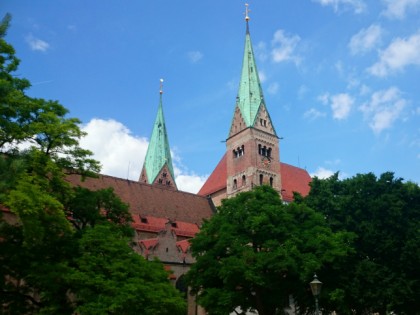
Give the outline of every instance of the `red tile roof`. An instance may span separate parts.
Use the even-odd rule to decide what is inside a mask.
[[[282,184],[282,197],[284,201],[289,202],[293,201],[293,192],[297,192],[304,196],[308,196],[310,189],[309,183],[311,182],[311,178],[307,171],[301,168],[296,167],[285,163],[281,163],[280,168]]]
[[[194,223],[185,222],[181,221],[172,221],[168,219],[164,218],[160,218],[151,216],[142,216],[133,214],[132,216],[133,220],[132,224],[133,228],[139,231],[158,232],[166,229],[166,224],[171,223],[171,230],[173,230],[177,236],[194,237],[199,231],[199,226]]]
[[[138,241],[139,245],[143,245],[147,251],[148,250],[154,248],[158,243],[158,238],[153,238],[149,239],[145,239]]]
[[[190,247],[190,243],[189,240],[184,240],[176,242],[177,247],[184,253],[186,253],[189,247]]]
[[[227,172],[226,152],[212,173],[202,187],[198,193],[198,195],[203,196],[207,196],[212,194],[218,191],[226,188]]]
[[[311,182],[311,178],[307,171],[303,169],[281,162],[280,163],[280,168],[282,184],[282,196],[283,200],[289,202],[293,200],[293,192],[298,192],[303,196],[308,195],[310,188],[309,183]],[[226,188],[227,174],[227,170],[226,153],[221,160],[198,193],[199,195],[206,196]]]
[[[73,185],[87,188],[93,190],[97,190],[112,187],[114,191],[124,202],[129,204],[131,214],[148,218],[153,221],[152,225],[161,225],[163,221],[167,222],[168,219],[175,221],[179,221],[196,225],[200,225],[205,218],[210,218],[214,212],[214,206],[210,199],[205,197],[185,192],[168,189],[158,186],[109,176],[101,175],[97,178],[88,178],[82,181],[80,176],[76,175],[68,175],[67,180]],[[142,224],[138,220],[136,224]],[[191,231],[191,228],[186,229]]]

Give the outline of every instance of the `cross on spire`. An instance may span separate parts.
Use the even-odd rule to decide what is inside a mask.
[[[161,79],[160,80],[160,94],[163,94],[163,81],[165,80]]]
[[[249,10],[248,6],[250,5],[247,3],[245,3],[245,20],[248,22],[250,18],[249,17],[249,12],[252,10]]]

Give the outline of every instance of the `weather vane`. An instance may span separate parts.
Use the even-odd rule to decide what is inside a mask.
[[[245,20],[248,21],[249,21],[250,17],[249,19],[249,12],[252,11],[248,9],[249,4],[247,3],[245,3],[245,8],[246,6],[245,13]]]
[[[163,92],[163,81],[165,80],[161,79],[160,80],[160,94],[164,93]]]

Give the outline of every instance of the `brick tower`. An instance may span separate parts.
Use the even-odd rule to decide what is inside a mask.
[[[280,193],[281,187],[279,147],[279,139],[277,135],[266,106],[257,69],[250,36],[249,25],[248,7],[246,13],[246,36],[242,70],[233,118],[228,137],[226,141],[227,150],[226,154],[227,172],[227,187],[226,194],[228,198],[239,192],[250,190],[255,185],[261,185],[266,184],[271,186]]]
[[[173,168],[168,138],[163,111],[162,101],[163,87],[163,80],[161,80],[160,89],[160,98],[158,110],[149,144],[142,170],[138,181],[150,184],[160,185],[172,189],[177,190]]]

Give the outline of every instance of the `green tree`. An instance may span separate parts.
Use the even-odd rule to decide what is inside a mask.
[[[73,292],[76,292],[74,303],[76,304],[76,312],[84,315],[117,314],[173,315],[186,313],[186,306],[178,291],[169,283],[168,274],[164,269],[162,264],[158,262],[149,262],[134,252],[127,244],[129,240],[118,230],[110,224],[100,224],[87,229],[79,243],[80,256],[75,259],[73,270],[66,276]]]
[[[10,14],[6,14],[0,24],[0,126],[0,150],[7,144],[10,144],[15,141],[20,141],[26,137],[27,125],[27,121],[29,117],[27,109],[29,105],[28,99],[23,92],[31,85],[28,80],[15,77],[13,74],[17,69],[20,62],[15,55],[14,47],[5,41],[5,37],[10,24],[11,18]]]
[[[103,189],[95,191],[80,187],[77,187],[73,189],[75,193],[73,197],[68,203],[66,208],[66,212],[73,225],[78,230],[82,230],[89,226],[94,226],[98,223],[109,221],[126,228],[127,232],[132,231],[129,224],[133,221],[128,210],[128,205],[122,202],[120,198],[116,196],[112,188]]]
[[[198,301],[211,314],[228,314],[235,311],[253,309],[262,315],[283,314],[283,309],[289,306],[289,297],[293,296],[295,303],[303,312],[313,305],[308,285],[314,272],[322,268],[323,264],[332,263],[337,259],[347,255],[349,248],[348,244],[351,240],[351,235],[345,232],[332,233],[322,216],[303,204],[284,205],[277,192],[267,186],[260,186],[249,192],[240,193],[236,197],[224,200],[215,215],[208,221],[204,223],[201,230],[192,241],[192,251],[197,261],[188,273],[188,280],[193,290],[198,296]]]
[[[185,310],[185,303],[168,281],[168,276],[160,263],[146,262],[129,247],[129,241],[125,236],[133,234],[129,225],[131,218],[127,206],[109,189],[92,192],[84,189],[71,187],[65,178],[70,172],[86,176],[94,176],[99,170],[99,163],[91,158],[92,153],[79,147],[79,139],[85,135],[80,129],[78,118],[67,118],[68,110],[56,101],[28,98],[24,92],[30,85],[28,80],[15,78],[13,74],[19,63],[12,46],[4,40],[11,18],[7,14],[0,24],[0,209],[6,208],[14,214],[14,223],[0,217],[0,314],[74,314],[76,308],[80,314],[111,314],[118,312],[129,315],[132,308],[143,314],[179,314]],[[20,150],[19,142],[28,141],[32,146],[26,150]],[[98,303],[98,295],[103,302]],[[97,312],[92,309],[100,306]]]
[[[335,286],[335,291],[323,295],[323,305],[330,310],[334,310],[341,314],[370,314],[374,313],[385,314],[392,312],[399,314],[420,314],[420,272],[418,265],[420,258],[420,189],[418,185],[410,182],[405,182],[400,178],[395,178],[393,174],[388,172],[378,177],[371,173],[357,175],[349,179],[339,180],[337,174],[327,179],[313,178],[310,195],[305,198],[305,203],[323,214],[333,231],[348,231],[355,234],[354,251],[343,261],[320,273],[319,277],[331,287]]]

